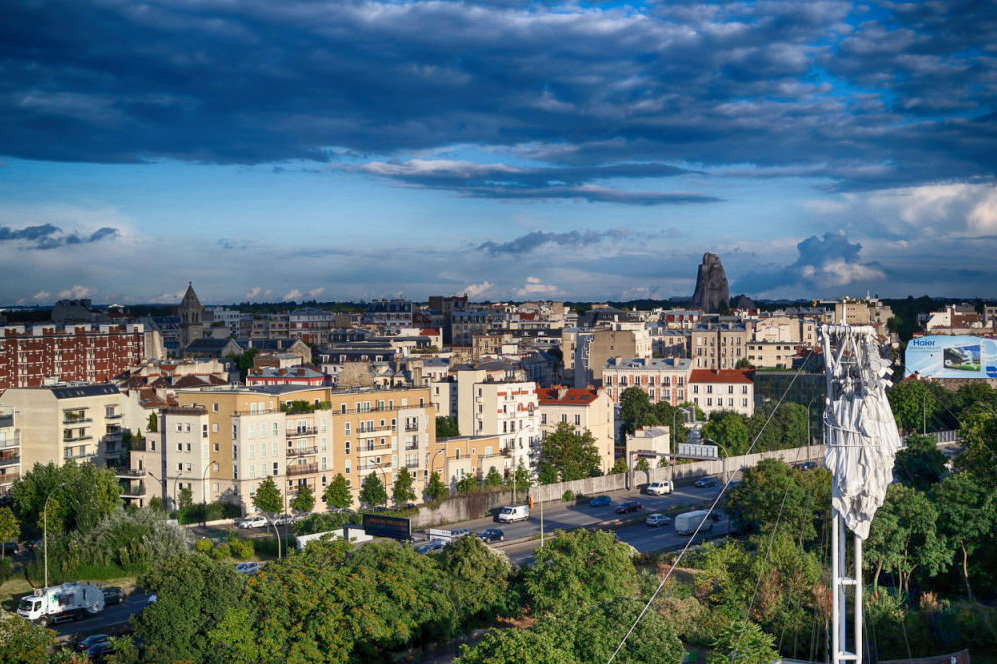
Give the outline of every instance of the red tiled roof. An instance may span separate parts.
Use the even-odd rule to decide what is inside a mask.
[[[692,383],[734,383],[751,384],[754,382],[748,377],[747,372],[739,370],[693,370],[689,382]]]
[[[536,318],[536,313],[523,313],[521,314],[520,315],[520,320],[531,321],[535,320]]]
[[[431,328],[420,329],[420,335],[425,336],[434,336],[439,335],[439,330]]]
[[[538,401],[542,405],[587,405],[592,402],[597,398],[598,394],[595,389],[590,390],[586,389],[568,389],[562,388],[560,389],[556,388],[537,388]],[[561,396],[559,396],[562,391],[565,393]]]

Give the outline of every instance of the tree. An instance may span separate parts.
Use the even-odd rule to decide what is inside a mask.
[[[54,462],[44,465],[38,463],[11,486],[10,494],[14,510],[26,537],[40,536],[42,531],[41,520],[46,499],[51,495],[48,510],[50,534],[78,530],[90,530],[120,505],[121,487],[112,470],[87,463],[78,465],[71,460],[58,467]]]
[[[215,649],[209,644],[208,633],[239,600],[245,584],[244,578],[231,565],[214,561],[206,556],[194,553],[158,559],[151,569],[139,578],[138,585],[158,595],[158,600],[132,618],[136,637],[142,643],[145,656],[142,661],[157,664],[169,664],[181,660],[200,662],[215,661]]]
[[[512,567],[507,558],[496,554],[477,537],[462,537],[447,546],[439,557],[440,564],[448,577],[447,594],[454,607],[454,632],[475,620],[506,614],[518,607],[518,595],[512,588]]]
[[[483,487],[490,489],[494,489],[502,487],[504,483],[503,477],[494,466],[491,466],[483,481]]]
[[[386,488],[377,474],[376,471],[372,471],[363,481],[359,498],[360,502],[369,506],[386,505],[388,498]]]
[[[765,633],[757,624],[747,620],[735,620],[728,624],[720,633],[712,645],[713,649],[708,659],[708,664],[729,664],[733,662],[740,664],[767,664],[778,659],[778,652],[775,646],[775,637]]]
[[[16,541],[20,531],[19,523],[12,510],[8,507],[0,508],[0,543],[11,541]],[[0,545],[0,560],[4,557],[5,551],[4,547]]]
[[[460,433],[457,421],[455,418],[448,416],[436,416],[436,436],[438,440],[440,439],[460,436]]]
[[[56,648],[55,632],[44,627],[33,623],[13,613],[0,609],[0,645],[3,651],[5,664],[48,664],[51,652]]]
[[[888,393],[890,404],[898,424],[905,432],[917,431],[929,421],[933,421],[937,407],[936,397],[925,381],[913,380],[904,380],[895,385]]]
[[[515,470],[511,475],[510,483],[518,493],[523,493],[527,492],[531,484],[530,472],[523,466],[521,461]]]
[[[392,490],[392,501],[397,505],[405,504],[416,500],[416,493],[414,489],[414,478],[407,467],[402,467],[395,477]]]
[[[628,387],[621,392],[619,397],[620,409],[620,417],[624,422],[624,433],[632,433],[639,428],[661,424],[655,415],[648,393],[638,387]]]
[[[514,629],[492,630],[476,643],[464,645],[460,655],[455,664],[509,664],[513,662],[528,662],[532,664],[578,664],[578,660],[568,651],[562,647],[562,636],[553,628],[535,628],[533,629]]]
[[[156,413],[150,413],[148,420],[147,428],[149,432],[153,433],[157,432],[158,425],[158,421]]]
[[[997,486],[997,413],[981,406],[976,408],[971,408],[964,412],[960,429],[960,436],[964,443],[962,452],[956,457],[955,464],[957,468],[973,473],[979,480],[992,487]]]
[[[457,482],[456,489],[458,494],[465,495],[476,493],[480,490],[480,485],[477,479],[472,475],[465,475]]]
[[[547,466],[554,470],[561,481],[570,481],[600,475],[600,456],[595,444],[594,436],[587,430],[577,434],[572,425],[566,422],[559,422],[554,432],[550,433],[542,440],[539,463],[541,475],[545,472],[542,467]]]
[[[740,358],[735,365],[735,369],[741,370],[746,369],[753,369],[754,367],[750,360],[746,358]]]
[[[315,498],[313,490],[307,485],[300,485],[296,494],[290,501],[290,508],[295,511],[302,513],[307,513],[311,512],[315,504]]]
[[[610,474],[619,474],[628,472],[627,464],[625,458],[621,457],[616,459],[613,467],[610,472]]]
[[[676,444],[688,442],[688,428],[685,423],[688,412],[685,408],[673,406],[669,402],[662,401],[653,405],[654,416],[656,420],[660,425],[669,427],[672,441]]]
[[[448,496],[449,492],[446,486],[442,481],[438,471],[433,471],[431,475],[426,489],[426,493],[431,500],[436,501],[442,500]]]
[[[809,440],[809,422],[807,418],[807,408],[796,403],[768,401],[745,421],[748,428],[748,442],[756,441],[754,451],[758,452],[789,448],[806,445]],[[731,450],[732,455],[746,452],[749,446],[745,445],[736,452]]]
[[[188,487],[184,487],[180,489],[178,499],[178,507],[181,512],[185,512],[189,510],[193,503],[192,490]]]
[[[341,472],[337,474],[334,479],[326,488],[323,494],[323,499],[327,504],[327,506],[342,509],[351,507],[353,503],[353,496],[346,479]]]
[[[940,480],[946,469],[947,456],[937,448],[936,440],[933,436],[912,435],[908,435],[906,448],[900,451],[896,456],[894,470],[900,482],[909,487],[924,491]]]
[[[831,480],[829,471],[822,468],[804,472],[790,467],[783,461],[776,459],[764,459],[755,466],[745,470],[743,485],[733,490],[726,509],[745,532],[771,532],[778,522],[785,532],[794,533],[801,545],[815,541],[822,528],[831,495]]]
[[[735,456],[746,452],[750,443],[750,438],[746,418],[742,415],[734,411],[715,411],[710,414],[709,420],[702,427],[702,439],[713,439],[725,447],[728,455]]]
[[[969,558],[980,548],[992,542],[992,534],[997,526],[997,502],[992,492],[971,473],[957,473],[943,479],[933,487],[932,494],[939,513],[938,525],[939,533],[951,549],[956,550],[960,555],[960,571],[966,587],[967,595],[971,597]]]
[[[252,499],[253,504],[258,511],[271,516],[277,514],[282,513],[284,504],[283,497],[272,476],[268,476],[257,488],[256,492]]]

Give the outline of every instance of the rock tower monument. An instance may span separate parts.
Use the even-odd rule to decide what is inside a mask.
[[[728,308],[730,299],[729,286],[724,268],[719,257],[712,253],[706,252],[703,257],[702,263],[698,270],[695,292],[692,299],[692,308],[697,308],[706,313],[717,313],[723,308]]]

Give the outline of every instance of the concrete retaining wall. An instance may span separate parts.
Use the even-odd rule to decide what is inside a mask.
[[[489,492],[452,497],[442,502],[438,507],[431,509],[424,507],[416,514],[410,517],[412,529],[420,529],[442,524],[452,523],[484,517],[488,515],[489,510],[499,507],[512,504],[512,492]],[[519,502],[525,502],[525,495],[519,494]]]

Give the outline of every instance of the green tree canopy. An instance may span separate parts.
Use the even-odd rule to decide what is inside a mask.
[[[460,436],[458,424],[456,419],[450,416],[436,416],[436,435],[437,439],[447,438]]]
[[[277,486],[272,476],[268,476],[257,488],[255,494],[252,499],[255,508],[262,513],[272,515],[282,513],[284,506],[283,496],[280,490]]]
[[[437,501],[442,500],[448,496],[449,491],[443,482],[438,471],[432,471],[428,484],[426,488],[426,493],[430,500]]]
[[[928,386],[925,381],[911,380],[906,380],[898,383],[889,391],[888,396],[898,426],[906,432],[918,431],[928,423],[933,422],[938,406],[935,394]]]
[[[912,435],[907,436],[907,446],[896,455],[894,471],[900,482],[909,487],[924,491],[940,480],[946,469],[947,456],[937,446],[936,439],[932,436]]]
[[[963,441],[963,450],[955,459],[956,468],[975,474],[982,482],[991,487],[997,487],[997,413],[982,405],[971,407],[962,413],[962,425],[960,429],[960,435]]]
[[[49,503],[50,534],[75,530],[89,531],[119,506],[121,487],[112,470],[87,463],[78,465],[72,459],[60,466],[51,463],[44,465],[36,463],[34,467],[13,484],[10,490],[14,511],[20,522],[25,535],[29,537],[40,535],[42,530],[42,513],[46,499],[51,495],[52,499]]]
[[[747,620],[736,620],[728,624],[717,637],[712,646],[712,651],[706,664],[730,664],[734,662],[741,664],[768,664],[778,659],[778,652],[775,646],[775,641],[774,637],[764,632],[758,625]]]
[[[492,550],[477,537],[462,537],[447,546],[439,558],[439,563],[448,576],[446,591],[454,608],[453,615],[453,631],[480,619],[507,614],[519,607],[519,596],[512,587],[513,571],[507,557]]]
[[[181,512],[185,512],[190,509],[193,504],[192,490],[188,487],[184,487],[180,489],[178,497],[178,507]]]
[[[363,481],[359,497],[360,502],[369,506],[386,505],[388,498],[385,486],[378,475],[376,471],[372,471]]]
[[[495,466],[491,466],[483,481],[483,486],[490,489],[498,488],[504,485],[504,480],[502,476],[498,471]]]
[[[416,493],[414,489],[414,478],[407,468],[403,466],[395,475],[392,491],[392,501],[397,505],[405,504],[416,500]]]
[[[702,439],[712,439],[727,449],[720,453],[735,456],[745,453],[749,447],[750,441],[747,419],[742,415],[734,411],[715,411],[710,414],[709,420],[702,427]]]
[[[754,414],[747,419],[749,442],[757,440],[753,451],[758,452],[784,449],[806,445],[809,439],[809,426],[806,407],[795,403],[769,401],[756,410]],[[746,446],[744,452],[748,451]]]
[[[967,594],[972,596],[969,559],[979,549],[993,543],[993,534],[997,526],[997,499],[992,491],[974,475],[969,473],[957,473],[944,478],[932,488],[933,503],[939,511],[938,527],[940,536],[946,541],[948,547],[958,553],[960,571],[967,589]]]
[[[13,541],[17,541],[20,530],[20,526],[17,518],[9,507],[2,507],[0,510],[0,543]],[[0,558],[4,558],[5,548],[0,545]]]
[[[543,475],[545,466],[553,470],[561,481],[571,481],[601,474],[600,459],[593,434],[587,430],[578,434],[570,423],[560,422],[554,431],[548,434],[541,442],[539,472]]]
[[[315,498],[313,490],[307,485],[300,485],[296,494],[291,500],[289,504],[291,509],[297,512],[304,513],[311,512],[315,504]]]
[[[323,499],[329,507],[340,508],[340,509],[352,507],[353,502],[353,496],[346,479],[342,473],[337,473],[334,479],[326,488],[323,494]]]
[[[655,414],[654,407],[647,392],[638,387],[628,387],[621,392],[619,397],[620,411],[620,417],[624,422],[624,433],[632,433],[640,428],[662,424]]]

